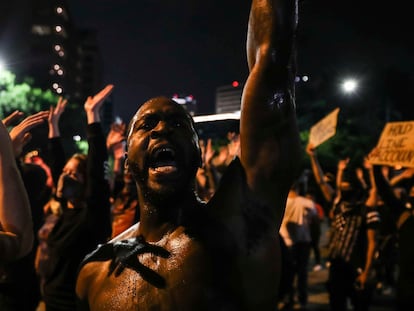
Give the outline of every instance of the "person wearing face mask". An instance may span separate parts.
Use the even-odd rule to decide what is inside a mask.
[[[109,184],[105,174],[105,167],[107,163],[107,153],[104,136],[100,124],[100,108],[113,89],[113,85],[108,85],[96,95],[87,99],[84,105],[87,121],[88,155],[74,154],[63,164],[65,158],[62,145],[60,141],[59,120],[65,109],[67,101],[60,98],[56,107],[51,107],[48,120],[49,126],[49,142],[52,173],[56,186],[55,193],[45,207],[45,211],[51,211],[52,221],[46,221],[44,226],[39,230],[39,237],[41,241],[36,264],[42,280],[41,285],[43,300],[47,311],[54,310],[68,311],[76,309],[75,290],[76,273],[82,258],[99,244],[107,241],[110,236],[110,219]]]
[[[374,180],[372,167],[369,167],[370,183],[371,187],[367,189],[367,185],[361,178],[357,168],[352,168],[349,158],[338,161],[337,180],[337,192],[330,215],[332,223],[331,228],[331,237],[328,249],[329,269],[329,275],[327,285],[331,310],[347,310],[347,299],[351,300],[354,310],[368,310],[374,289],[372,280],[374,255],[376,248],[376,234],[380,219],[377,209],[377,191]]]

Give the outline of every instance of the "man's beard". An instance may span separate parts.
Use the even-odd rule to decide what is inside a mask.
[[[149,187],[143,187],[142,193],[146,199],[156,205],[172,204],[177,201],[183,198],[185,194],[184,187],[177,188],[176,186],[167,186],[169,187],[164,187],[156,189]]]
[[[129,170],[133,178],[137,183],[139,191],[146,200],[155,204],[164,204],[166,203],[173,204],[177,201],[181,200],[190,193],[195,191],[195,178],[198,167],[198,158],[194,158],[192,167],[186,170],[186,176],[181,176],[179,182],[175,183],[159,183],[149,180],[148,171],[142,170],[136,163],[132,162],[129,163]],[[152,186],[151,183],[155,183]]]

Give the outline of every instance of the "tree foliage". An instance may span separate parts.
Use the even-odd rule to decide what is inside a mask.
[[[8,71],[0,71],[0,120],[7,116],[11,113],[16,110],[23,112],[25,116],[44,110],[49,110],[51,105],[56,105],[59,96],[48,90],[42,90],[41,88],[35,87],[32,79],[27,78],[22,82],[17,82],[15,74]],[[80,110],[77,104],[72,102],[68,104],[65,112],[60,121],[60,126],[64,148],[67,150],[68,154],[85,151],[84,140],[77,144],[73,140],[73,135],[79,135],[84,136],[84,117],[83,110]],[[29,144],[25,147],[26,151],[31,149],[46,150],[47,140],[47,133],[48,129],[46,124],[32,129],[32,139]]]
[[[51,104],[55,104],[57,100],[57,96],[49,90],[44,90],[32,86],[29,81],[18,83],[16,81],[16,76],[12,73],[8,71],[0,72],[0,118],[3,118],[18,109],[26,114],[31,114],[43,110],[48,110]]]

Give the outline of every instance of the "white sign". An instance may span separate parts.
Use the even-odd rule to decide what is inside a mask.
[[[404,167],[414,167],[414,121],[403,121],[399,122],[390,122],[386,124],[381,135],[377,145],[369,156],[369,161],[373,164],[394,166],[396,165],[400,165]]]
[[[340,108],[337,108],[330,113],[313,126],[310,130],[310,134],[309,143],[315,148],[336,134],[337,119]]]

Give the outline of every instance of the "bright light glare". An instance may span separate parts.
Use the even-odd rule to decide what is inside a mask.
[[[5,69],[5,65],[0,59],[0,72],[4,71]]]
[[[232,113],[226,113],[210,115],[204,115],[196,116],[193,118],[195,123],[207,122],[209,121],[228,120],[239,120],[240,118],[240,111],[236,111]]]
[[[173,97],[172,100],[179,104],[184,105],[182,104],[186,104],[186,99],[184,98],[177,98]]]
[[[353,79],[348,79],[344,81],[342,85],[342,88],[345,93],[352,93],[356,91],[358,84],[357,86],[357,81]]]

